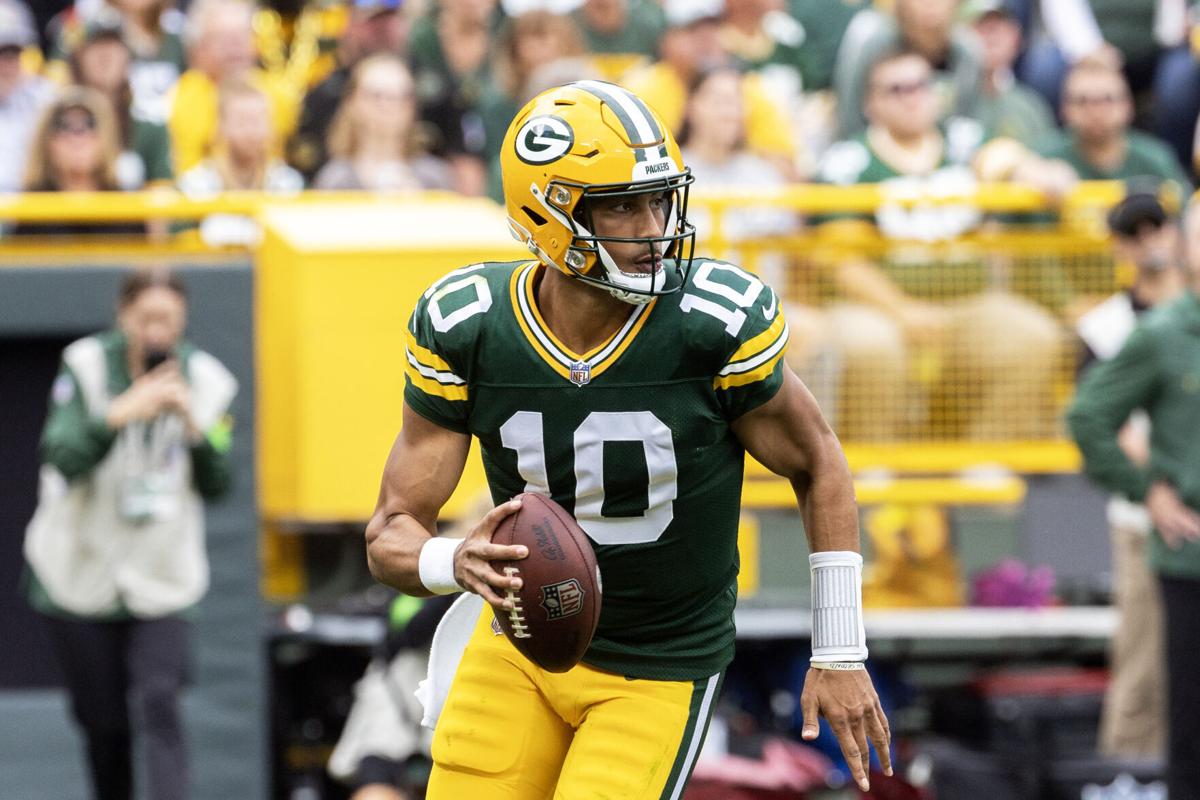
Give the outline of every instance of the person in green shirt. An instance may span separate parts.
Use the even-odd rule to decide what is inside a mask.
[[[171,183],[174,177],[172,162],[170,136],[164,123],[147,117],[133,100],[130,78],[133,55],[124,36],[124,26],[119,18],[108,22],[100,21],[90,24],[68,59],[73,82],[99,91],[110,101],[119,129],[119,146],[121,151],[115,166],[118,186],[124,190],[137,190],[147,185]]]
[[[974,115],[993,135],[1013,138],[1029,146],[1054,132],[1057,127],[1052,109],[1036,91],[1016,80],[1013,68],[1022,48],[1022,33],[1019,21],[1011,5],[1005,0],[980,0],[971,10],[974,30],[982,45],[983,79]]]
[[[603,79],[616,82],[633,67],[647,63],[657,57],[659,39],[665,29],[665,20],[662,7],[651,0],[585,0],[570,15],[582,35],[587,51],[593,54],[596,67]]]
[[[46,424],[41,435],[39,503],[24,540],[26,599],[42,614],[66,681],[72,712],[85,741],[94,797],[132,798],[134,730],[145,760],[145,796],[162,800],[182,800],[189,796],[187,752],[179,699],[188,674],[188,641],[192,614],[209,586],[204,514],[205,502],[223,495],[231,486],[229,407],[237,392],[237,379],[214,357],[183,339],[187,316],[186,290],[178,278],[162,269],[131,272],[120,289],[116,328],[75,341],[64,350],[61,368],[52,386]]]
[[[484,194],[487,184],[487,169],[485,159],[486,133],[479,111],[480,104],[490,82],[490,62],[497,30],[504,16],[495,0],[440,0],[414,21],[408,40],[408,61],[414,80],[421,123],[430,140],[429,148],[433,155],[446,159],[452,167],[454,188],[460,193],[473,196]]]
[[[1065,81],[1061,110],[1067,131],[1056,133],[1040,142],[1037,149],[1044,157],[1064,160],[1072,166],[1081,180],[1125,180],[1146,177],[1172,181],[1183,197],[1190,193],[1191,181],[1169,147],[1153,136],[1131,129],[1134,107],[1128,84],[1119,69],[1092,61],[1083,61],[1072,68]]]
[[[954,240],[978,228],[983,216],[972,204],[891,202],[889,194],[899,198],[969,193],[978,180],[1017,180],[1033,183],[1051,194],[1070,171],[1065,165],[1040,158],[1012,140],[993,139],[976,120],[956,116],[939,125],[932,69],[920,53],[901,50],[880,56],[868,74],[864,113],[870,123],[865,131],[828,149],[819,169],[820,180],[835,185],[879,184],[884,196],[873,218],[881,237],[905,243],[885,249],[877,261],[858,253],[848,254],[831,273],[833,288],[842,301],[828,308],[828,329],[842,365],[838,426],[840,435],[877,441],[900,438],[921,403],[896,402],[898,397],[947,395],[955,412],[919,424],[961,425],[954,433],[974,439],[1043,438],[1054,428],[1053,382],[1062,346],[1058,325],[1045,308],[1059,303],[1059,275],[1044,268],[1030,276],[1017,265],[1006,280],[975,250],[953,255],[935,243]],[[909,386],[919,363],[935,363],[940,380]]]
[[[1200,783],[1200,681],[1196,681],[1194,657],[1200,642],[1200,518],[1200,406],[1200,206],[1193,202],[1185,217],[1186,253],[1192,281],[1191,291],[1149,313],[1113,358],[1094,366],[1082,382],[1066,419],[1083,456],[1086,475],[1106,489],[1145,505],[1153,525],[1149,548],[1149,563],[1158,576],[1164,604],[1168,686],[1168,791],[1170,798],[1194,798]],[[1117,436],[1134,410],[1145,410],[1151,429],[1148,463],[1138,466],[1122,449]]]
[[[861,131],[867,122],[863,113],[870,71],[881,55],[900,49],[912,50],[924,56],[933,67],[933,77],[936,83],[940,117],[973,115],[981,74],[981,66],[976,42],[971,32],[956,22],[960,0],[894,0],[894,16],[870,8],[862,10],[846,29],[832,77],[838,101],[838,134],[844,138]]]
[[[1046,35],[1034,40],[1023,60],[1022,77],[1056,107],[1059,103],[1065,75],[1070,67],[1088,60],[1122,70],[1136,95],[1146,95],[1151,101],[1144,119],[1138,123],[1169,143],[1181,163],[1192,164],[1192,137],[1195,119],[1200,111],[1200,67],[1188,42],[1193,33],[1197,3],[1193,0],[1040,0],[1040,15]]]

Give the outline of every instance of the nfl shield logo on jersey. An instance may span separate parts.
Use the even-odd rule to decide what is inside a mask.
[[[541,597],[540,605],[546,609],[548,619],[552,620],[565,618],[579,613],[582,609],[583,589],[576,579],[569,579],[558,583],[541,587]]]
[[[590,364],[583,361],[576,361],[570,365],[569,379],[577,386],[582,386],[590,382]]]

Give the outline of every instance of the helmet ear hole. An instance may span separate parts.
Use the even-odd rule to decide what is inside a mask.
[[[527,205],[522,206],[522,210],[535,226],[540,227],[547,224],[547,219],[543,216],[535,211]]]

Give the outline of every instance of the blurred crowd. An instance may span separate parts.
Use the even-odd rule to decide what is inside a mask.
[[[769,187],[802,180],[833,183],[924,182],[945,188],[971,179],[1028,181],[1054,195],[1078,180],[1154,176],[1190,189],[1200,100],[1200,21],[1190,0],[709,0],[208,0],[79,0],[75,3],[0,1],[0,191],[131,190],[167,183],[198,196],[229,190],[440,190],[499,198],[498,154],[507,123],[526,100],[551,85],[589,77],[618,82],[641,95],[673,127],[702,186]],[[926,240],[952,237],[976,221],[953,208],[948,214],[879,218],[880,224]],[[770,234],[797,222],[788,216],[749,215],[731,222],[731,237]],[[87,226],[63,225],[40,232],[75,232]]]

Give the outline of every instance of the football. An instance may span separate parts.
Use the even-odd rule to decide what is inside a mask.
[[[551,672],[564,672],[579,662],[590,644],[599,620],[601,605],[601,579],[596,559],[589,540],[577,521],[552,499],[533,493],[523,493],[521,508],[503,520],[493,535],[491,542],[507,546],[525,545],[529,555],[520,561],[494,561],[491,566],[500,573],[521,577],[523,584],[520,590],[508,590],[507,595],[516,605],[510,612],[496,611],[497,623],[516,649],[540,667]]]

